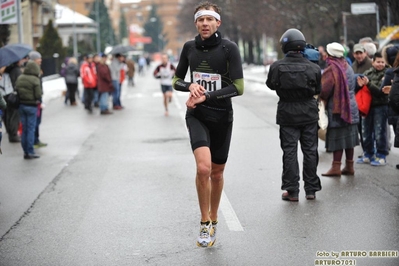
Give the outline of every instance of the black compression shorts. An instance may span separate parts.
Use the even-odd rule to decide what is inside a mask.
[[[204,110],[204,108],[198,107],[194,109],[188,110],[186,114],[186,123],[189,133],[191,145],[193,151],[200,147],[209,147],[210,149],[212,162],[216,164],[225,164],[227,161],[229,151],[232,132],[233,120],[233,110],[215,111]]]

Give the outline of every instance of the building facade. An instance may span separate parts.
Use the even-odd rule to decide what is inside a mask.
[[[54,8],[57,0],[21,0],[21,16],[22,28],[17,24],[10,24],[10,31],[11,31],[9,43],[23,43],[31,45],[35,50],[40,39],[43,35],[44,30],[48,23],[50,19],[54,21],[55,19],[55,15]],[[18,34],[20,29],[22,29],[22,33]]]
[[[109,16],[112,24],[113,29],[115,33],[115,37],[119,35],[119,20],[121,13],[120,11],[121,9],[119,0],[63,0],[59,0],[58,3],[71,9],[85,16],[89,16],[90,11],[93,9],[93,5],[95,5],[97,1],[104,1],[105,6],[107,7]]]

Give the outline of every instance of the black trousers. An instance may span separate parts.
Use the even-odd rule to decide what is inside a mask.
[[[76,102],[76,98],[75,98],[77,90],[78,84],[69,83],[65,84],[67,85],[68,96],[71,104]]]
[[[317,174],[317,168],[319,159],[318,152],[318,127],[317,122],[298,126],[280,126],[280,143],[283,153],[283,163],[282,184],[281,189],[284,190],[299,192],[299,183],[300,177],[298,159],[298,142],[300,143],[303,156],[303,172],[302,170],[305,191],[318,191],[322,189],[320,179]]]
[[[20,120],[19,112],[16,108],[9,106],[7,106],[5,110],[4,109],[3,119],[9,139],[15,138],[18,137],[18,131]],[[7,96],[4,98],[7,99]]]
[[[88,88],[84,88],[84,93],[85,109],[90,110],[92,109],[92,104],[94,97],[94,89],[89,88],[88,90]]]

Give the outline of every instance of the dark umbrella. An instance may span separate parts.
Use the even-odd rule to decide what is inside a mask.
[[[0,48],[0,67],[7,66],[20,60],[27,56],[30,51],[32,51],[32,47],[30,45],[22,44],[10,44]]]
[[[118,46],[114,46],[112,50],[111,49],[110,54],[124,54],[130,51],[134,51],[135,50],[132,46],[124,45],[116,45]]]

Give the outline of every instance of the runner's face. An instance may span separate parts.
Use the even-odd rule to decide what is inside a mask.
[[[162,62],[163,64],[167,64],[168,60],[168,56],[167,55],[163,55],[162,58]]]
[[[221,21],[217,20],[213,16],[207,15],[206,15],[199,17],[195,22],[196,28],[200,35],[203,40],[208,38],[213,35],[221,24]]]

